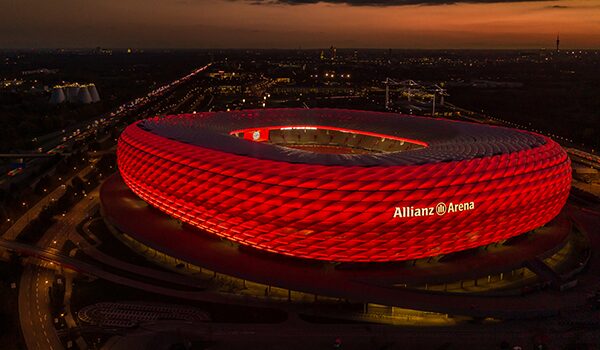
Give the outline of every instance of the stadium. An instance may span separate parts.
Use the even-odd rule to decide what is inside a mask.
[[[573,228],[564,208],[570,190],[571,172],[570,161],[563,149],[551,139],[529,132],[481,124],[377,112],[331,109],[265,109],[228,112],[197,113],[150,118],[133,123],[122,132],[117,148],[118,173],[105,181],[100,191],[102,217],[112,233],[133,250],[152,261],[205,274],[229,276],[246,288],[246,280],[262,285],[269,292],[277,286],[290,301],[297,295],[321,296],[455,314],[506,315],[514,305],[462,299],[469,293],[517,292],[552,285],[562,288],[561,274],[572,274],[584,268],[589,246],[586,238]],[[548,312],[548,300],[521,299],[518,312]],[[454,295],[454,303],[424,291]]]
[[[544,225],[559,213],[569,194],[571,172],[568,157],[559,145],[545,137],[517,130],[445,120],[369,112],[330,110],[263,110],[183,115],[150,119],[133,124],[124,131],[118,145],[118,167],[127,186],[142,199],[167,214],[205,231],[260,250],[302,258],[344,262],[379,262],[409,260],[451,253],[504,240]]]

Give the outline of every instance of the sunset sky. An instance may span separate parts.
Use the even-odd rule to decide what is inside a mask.
[[[332,0],[324,2],[312,0],[40,0],[0,0],[0,48],[107,47],[168,48],[317,48],[329,46],[367,48],[528,48],[553,47],[556,35],[559,31],[563,48],[600,48],[600,0],[570,0],[523,2],[501,1],[475,1],[438,4],[441,0]]]

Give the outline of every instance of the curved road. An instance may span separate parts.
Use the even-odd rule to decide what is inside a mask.
[[[51,315],[50,304],[48,289],[52,282],[54,277],[54,271],[42,267],[31,265],[27,265],[21,277],[19,292],[19,314],[21,323],[21,327],[25,341],[29,350],[47,350],[62,349],[63,347],[56,333]],[[32,286],[32,288],[23,288],[23,286]]]

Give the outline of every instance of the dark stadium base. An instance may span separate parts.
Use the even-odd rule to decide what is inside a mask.
[[[103,215],[107,224],[144,245],[168,255],[216,272],[246,280],[296,291],[363,302],[458,315],[507,318],[533,317],[556,314],[562,308],[575,306],[581,301],[576,298],[569,300],[558,291],[561,278],[545,273],[536,273],[511,288],[486,287],[485,282],[497,281],[535,269],[543,259],[559,256],[558,252],[578,244],[565,212],[545,227],[505,243],[444,257],[397,263],[371,264],[339,264],[290,258],[261,252],[232,243],[184,224],[151,207],[129,190],[119,175],[114,175],[103,183],[100,194]],[[452,292],[445,287],[460,283],[460,292]],[[543,292],[530,292],[542,288],[548,288]],[[472,286],[464,289],[463,284]]]

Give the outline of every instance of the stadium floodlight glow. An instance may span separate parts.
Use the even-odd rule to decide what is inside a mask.
[[[344,133],[359,135],[364,135],[377,138],[395,140],[403,142],[407,142],[426,147],[428,143],[418,140],[401,137],[378,133],[359,130],[354,130],[346,128],[322,125],[313,125],[309,126],[303,125],[295,125],[293,126],[284,126],[286,127],[276,126],[255,128],[241,129],[234,130],[229,132],[230,135],[251,133],[252,134],[256,131],[264,131],[268,132],[272,130],[321,130],[336,131]]]
[[[571,175],[570,162],[564,150],[549,138],[520,130],[447,120],[373,112],[326,109],[267,109],[263,110],[199,113],[147,119],[128,126],[119,139],[117,154],[120,173],[128,187],[146,202],[173,217],[210,233],[261,250],[302,258],[346,262],[377,262],[406,260],[441,255],[498,242],[542,226],[556,216],[565,204],[570,188]],[[295,145],[347,144],[353,148],[376,150],[360,154],[323,154],[285,147],[291,139]]]

